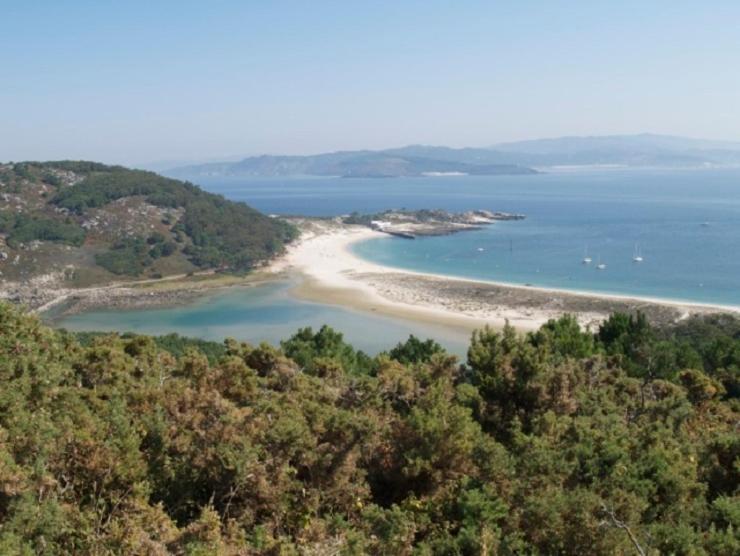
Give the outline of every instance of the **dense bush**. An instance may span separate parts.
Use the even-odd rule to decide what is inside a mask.
[[[356,350],[343,340],[343,335],[324,324],[315,334],[310,326],[302,329],[289,339],[281,342],[282,352],[308,372],[315,372],[317,368],[321,366],[325,360],[329,359],[349,372],[368,373],[373,367],[372,360],[364,352]]]
[[[42,216],[20,214],[11,216],[7,213],[0,213],[0,230],[8,233],[7,241],[10,246],[15,247],[22,243],[27,243],[35,240],[57,242],[77,246],[81,246],[85,239],[85,230],[77,223],[69,219],[65,220],[54,219]]]
[[[53,161],[28,163],[46,170],[51,169],[56,169],[71,172],[78,174],[88,174],[94,172],[127,172],[129,170],[121,166],[110,166],[102,163],[87,161],[61,160],[63,161]]]
[[[430,344],[413,339],[378,357],[360,356],[332,329],[302,330],[278,349],[229,341],[209,357],[183,339],[158,340],[143,336],[84,335],[82,345],[73,335],[53,331],[8,305],[0,305],[0,553],[243,554],[626,554],[740,554],[738,398],[724,388],[718,377],[738,372],[727,351],[738,348],[737,321],[691,321],[669,330],[655,330],[638,318],[615,316],[593,337],[566,317],[525,336],[485,328],[473,336],[465,365]],[[687,341],[699,366],[654,374],[647,362],[670,351],[667,361],[678,361]],[[696,349],[705,343],[699,330],[708,331],[716,348]]]
[[[431,339],[422,340],[412,335],[404,342],[399,342],[389,353],[389,357],[404,364],[419,363],[429,363],[435,355],[444,351],[441,345]]]
[[[193,185],[166,178],[150,172],[113,167],[109,167],[104,170],[99,170],[90,174],[81,182],[58,193],[53,202],[59,206],[81,214],[87,209],[99,207],[121,198],[139,195],[145,196],[147,201],[158,206],[174,207],[183,205],[190,196],[208,195]]]
[[[166,240],[162,234],[154,233],[145,240],[140,237],[123,238],[115,242],[108,251],[96,255],[96,263],[114,274],[136,276],[140,274],[158,258],[169,256],[177,250],[176,243]]]
[[[0,210],[0,233],[6,233],[10,232],[14,228],[16,220],[15,214],[13,212]]]
[[[174,333],[164,335],[151,337],[155,344],[160,348],[178,357],[185,355],[188,351],[194,349],[206,356],[211,364],[217,363],[226,353],[226,346],[221,342],[208,341],[196,338],[184,337]],[[111,334],[103,332],[75,332],[73,335],[80,344],[85,347],[89,347],[102,338]],[[120,338],[127,339],[133,339],[138,335],[131,333],[123,333]]]
[[[142,273],[153,261],[149,253],[150,249],[146,241],[141,238],[124,238],[114,243],[109,251],[96,255],[95,259],[97,264],[102,267],[115,274],[136,276]]]

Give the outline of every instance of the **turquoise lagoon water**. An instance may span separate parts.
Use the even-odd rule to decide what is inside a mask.
[[[443,326],[427,325],[293,299],[287,294],[292,284],[286,281],[259,286],[231,288],[216,292],[187,305],[169,308],[134,310],[96,310],[70,316],[55,322],[55,325],[75,331],[114,331],[147,334],[164,334],[173,332],[186,336],[218,341],[230,337],[256,344],[263,341],[276,345],[303,327],[310,326],[317,330],[325,323],[342,332],[347,340],[355,347],[371,354],[389,349],[412,334],[426,338],[435,338],[451,352],[462,356],[466,352],[469,336],[466,332]]]
[[[740,169],[708,169],[704,170],[623,170],[567,172],[526,176],[365,179],[310,178],[196,181],[207,189],[250,204],[267,213],[327,216],[353,212],[373,212],[391,208],[440,208],[456,211],[482,208],[527,214],[525,221],[500,222],[482,230],[441,237],[412,240],[382,238],[355,245],[357,255],[382,264],[435,273],[522,284],[733,305],[740,305]],[[229,336],[254,342],[263,340],[275,343],[303,326],[327,323],[344,332],[349,340],[370,353],[389,348],[410,333],[441,340],[456,353],[463,353],[468,335],[445,327],[433,327],[291,299],[287,293],[288,283],[222,292],[188,306],[169,309],[132,311],[96,311],[67,318],[58,324],[77,330],[131,330],[146,333],[175,332],[214,340]],[[644,263],[632,263],[635,246],[639,245]],[[586,247],[595,264],[581,265]],[[594,267],[598,258],[608,266],[601,272]]]

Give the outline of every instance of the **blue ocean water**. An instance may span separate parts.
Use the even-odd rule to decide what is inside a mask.
[[[390,208],[440,208],[456,211],[482,208],[527,214],[525,221],[501,222],[481,231],[411,241],[385,237],[355,246],[355,252],[361,257],[387,265],[428,272],[521,284],[723,304],[740,305],[740,169],[664,170],[611,170],[548,173],[530,176],[462,177],[372,179],[309,178],[207,181],[201,184],[230,198],[245,201],[266,212],[285,214],[337,215],[354,211],[372,212]],[[637,246],[645,261],[637,265],[632,260]],[[581,265],[585,249],[595,262],[591,265]],[[599,259],[608,267],[600,272],[595,267]]]
[[[317,330],[326,323],[341,332],[352,345],[372,355],[389,349],[412,334],[426,338],[434,338],[452,352],[464,357],[469,339],[468,333],[448,327],[422,324],[298,300],[289,296],[290,282],[286,281],[252,287],[231,288],[215,292],[188,305],[168,308],[132,310],[95,310],[66,317],[53,323],[57,326],[74,331],[105,331],[134,332],[142,334],[164,334],[173,332],[186,336],[218,341],[230,337],[256,344],[263,341],[276,345],[303,327],[310,326]]]

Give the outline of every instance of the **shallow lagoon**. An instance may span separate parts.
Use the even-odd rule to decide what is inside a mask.
[[[468,334],[448,327],[428,325],[294,299],[288,294],[292,283],[286,281],[251,287],[238,287],[217,291],[187,305],[168,308],[133,310],[96,310],[70,316],[55,322],[55,325],[75,331],[127,331],[145,334],[163,334],[174,332],[181,335],[219,341],[229,337],[255,344],[264,341],[276,345],[303,327],[310,326],[317,330],[325,323],[342,332],[352,345],[371,354],[389,349],[412,334],[436,339],[450,351],[462,356],[467,350]]]

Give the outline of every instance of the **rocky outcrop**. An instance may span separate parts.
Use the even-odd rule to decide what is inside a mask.
[[[392,235],[408,239],[413,239],[418,236],[429,236],[446,235],[462,231],[479,229],[484,226],[489,225],[497,221],[510,220],[520,220],[526,217],[521,214],[478,210],[455,213],[442,210],[424,210],[414,211],[393,210],[371,215],[362,215],[354,214],[344,218],[343,221],[348,224],[361,224],[366,225],[372,229]]]

